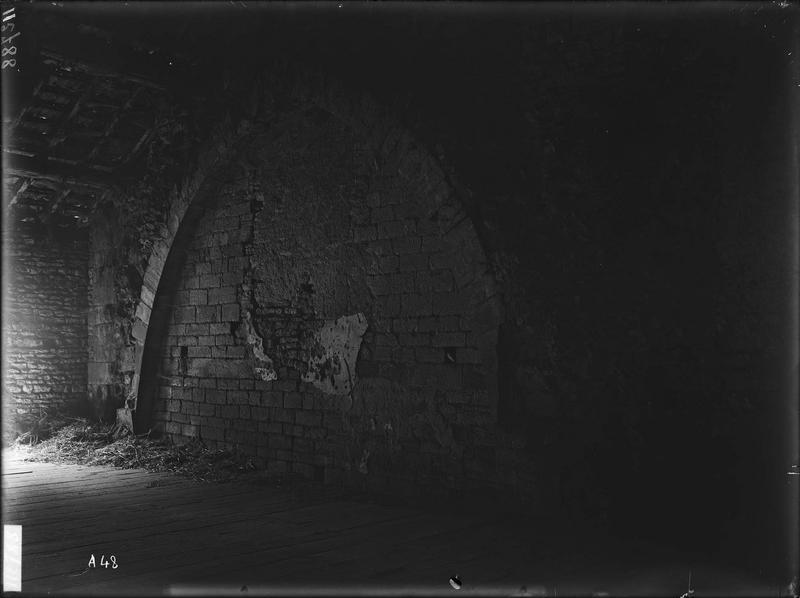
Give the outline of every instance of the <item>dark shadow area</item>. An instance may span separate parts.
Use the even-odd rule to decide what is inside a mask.
[[[498,333],[498,427],[522,449],[536,474],[531,499],[501,494],[492,487],[392,496],[371,493],[359,499],[445,511],[464,520],[486,518],[552,539],[546,545],[565,555],[577,545],[588,555],[643,541],[691,563],[715,562],[750,573],[784,589],[797,570],[797,476],[786,475],[797,462],[796,377],[796,262],[797,140],[798,11],[796,5],[652,5],[444,6],[349,4],[268,6],[242,2],[188,7],[156,4],[116,7],[103,3],[66,9],[35,5],[27,13],[30,50],[49,44],[83,57],[100,56],[105,43],[91,28],[113,31],[115,44],[132,50],[104,56],[107,63],[149,75],[170,89],[201,140],[215,120],[251,89],[254,73],[283,57],[377,99],[431,152],[448,176],[477,232],[502,296],[505,320]],[[190,238],[214,190],[210,186],[182,222],[161,279],[144,348],[137,427],[148,429],[158,388],[159,350]],[[487,471],[495,474],[496,460],[492,447],[486,450]],[[312,479],[326,479],[321,464]]]

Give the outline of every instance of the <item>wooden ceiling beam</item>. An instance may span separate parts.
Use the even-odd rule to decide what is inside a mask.
[[[74,70],[86,75],[111,78],[146,87],[163,92],[167,89],[166,85],[142,75],[120,70],[118,64],[104,64],[101,59],[105,54],[101,52],[86,56],[85,49],[71,48],[64,53],[50,47],[41,48],[40,54],[43,58],[62,63]],[[134,66],[140,61],[127,61],[122,63],[127,67]],[[142,72],[151,72],[141,65]]]
[[[4,162],[4,169],[7,174],[30,179],[40,179],[67,184],[74,187],[102,190],[119,184],[121,176],[76,165],[72,165],[43,158],[13,154],[4,150],[3,154]]]
[[[62,112],[62,116],[56,124],[52,127],[49,142],[49,147],[54,147],[62,143],[65,138],[65,134],[69,123],[78,111],[83,103],[92,95],[97,85],[97,79],[91,79],[86,85],[82,93],[73,99],[71,105]]]
[[[64,203],[67,197],[72,193],[72,189],[67,186],[52,203],[50,210],[50,214],[55,214]]]
[[[26,178],[20,178],[17,186],[6,207],[10,207],[15,205],[19,199],[26,190],[30,184],[30,179]]]
[[[142,92],[145,89],[139,85],[134,91],[122,107],[118,109],[115,115],[108,123],[102,135],[103,140],[107,139],[116,128],[120,119],[127,111],[136,99]],[[95,146],[90,153],[87,160],[92,161],[101,148],[103,141],[98,140]]]

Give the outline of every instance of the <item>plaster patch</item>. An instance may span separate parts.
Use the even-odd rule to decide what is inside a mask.
[[[307,372],[303,375],[303,380],[311,383],[325,393],[337,395],[348,395],[355,384],[355,367],[363,336],[367,328],[367,321],[363,312],[352,315],[343,316],[334,321],[328,321],[314,334]]]
[[[253,326],[251,313],[247,311],[244,316],[245,331],[247,343],[252,347],[254,358],[263,365],[254,369],[256,376],[265,381],[277,380],[277,374],[274,368],[273,361],[263,352],[263,340],[258,334]]]

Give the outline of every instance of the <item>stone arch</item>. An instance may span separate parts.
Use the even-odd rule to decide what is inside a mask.
[[[279,65],[260,76],[244,104],[242,120],[226,119],[215,132],[198,161],[198,169],[172,193],[168,231],[156,244],[147,268],[135,325],[137,345],[135,385],[138,399],[135,405],[137,428],[148,427],[160,392],[158,380],[160,343],[169,322],[172,298],[178,290],[169,286],[179,279],[196,228],[215,203],[217,194],[253,146],[267,123],[294,110],[316,110],[332,116],[359,139],[365,158],[403,188],[408,197],[423,198],[424,209],[380,191],[365,197],[366,217],[350,233],[370,250],[370,275],[366,290],[374,302],[381,304],[382,325],[370,332],[369,354],[360,377],[363,382],[338,404],[347,411],[366,394],[381,399],[361,408],[358,418],[345,419],[343,426],[359,427],[361,435],[383,415],[388,418],[385,426],[412,418],[408,434],[432,435],[440,445],[436,450],[463,463],[466,428],[480,420],[482,425],[496,421],[496,335],[501,316],[501,306],[485,255],[473,225],[436,160],[416,143],[410,135],[367,96],[352,94],[321,76]],[[401,337],[412,344],[414,335],[428,339],[429,346],[395,348],[409,351],[418,367],[405,369],[402,375],[422,376],[414,391],[419,409],[414,413],[401,413],[409,404],[392,403],[393,397],[408,394],[408,384],[387,372],[392,366],[376,354],[386,354],[386,346]],[[383,292],[395,271],[385,273],[376,268],[381,246],[393,247],[408,265],[410,275],[424,291],[404,293],[397,305],[387,305]],[[400,434],[387,431],[387,443],[366,441],[364,447],[344,447],[352,470],[367,468],[371,454],[392,460],[392,441],[400,442]],[[398,221],[422,222],[428,233],[417,231],[407,254],[400,235],[390,232],[384,222],[386,212]],[[429,268],[446,273],[447,281],[438,282],[428,274]],[[288,386],[300,387],[301,382],[277,382],[281,392],[292,393]],[[251,357],[265,348],[251,341],[248,350]],[[439,380],[426,385],[424,378],[449,380],[443,387]],[[426,264],[415,271],[415,254]],[[238,313],[245,328],[245,303]],[[299,468],[314,468],[314,463],[298,462]],[[469,409],[462,409],[458,402],[470,403]],[[414,243],[431,245],[416,249]],[[469,311],[468,324],[462,315]],[[448,366],[447,359],[459,365]]]
[[[131,336],[134,342],[134,371],[131,384],[132,389],[125,406],[128,411],[137,409],[141,380],[141,372],[147,336],[149,331],[154,304],[167,262],[180,229],[191,206],[198,197],[208,193],[208,188],[214,185],[214,173],[224,164],[228,163],[239,137],[233,130],[234,125],[227,115],[215,129],[209,141],[200,149],[196,167],[193,172],[174,186],[168,200],[167,225],[162,227],[154,241],[143,277],[131,332]]]

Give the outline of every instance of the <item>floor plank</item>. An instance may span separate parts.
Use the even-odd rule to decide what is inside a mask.
[[[275,593],[277,587],[293,589],[297,595],[328,589],[338,594],[398,590],[452,593],[448,580],[452,574],[463,578],[463,593],[509,596],[525,585],[529,595],[581,592],[625,590],[627,594],[661,595],[685,592],[685,573],[679,559],[650,548],[632,548],[624,555],[603,555],[603,547],[588,543],[572,553],[552,551],[549,544],[510,524],[500,523],[487,516],[471,516],[387,506],[344,497],[340,491],[316,488],[303,490],[252,483],[205,483],[169,474],[104,467],[86,467],[14,461],[3,454],[3,473],[30,471],[2,477],[4,522],[23,525],[23,592],[91,595],[120,593],[143,595],[197,593],[205,588],[212,594],[238,593],[245,584],[249,593]],[[715,571],[710,566],[696,572],[695,578],[736,580],[736,586],[715,593],[737,595],[774,593],[774,588],[736,572]],[[117,558],[117,568],[87,568],[91,555]]]

